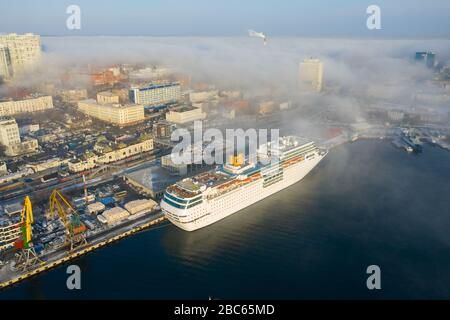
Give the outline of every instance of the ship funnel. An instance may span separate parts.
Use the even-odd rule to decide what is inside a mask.
[[[244,158],[242,153],[241,153],[237,155],[230,155],[230,164],[233,166],[238,167],[243,165],[244,163]]]

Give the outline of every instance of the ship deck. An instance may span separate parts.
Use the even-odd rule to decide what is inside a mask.
[[[225,173],[213,171],[199,174],[193,177],[184,179],[169,187],[167,189],[169,192],[181,198],[192,198],[200,194],[203,188],[202,187],[208,188],[209,187],[215,187],[231,180],[233,180],[233,177]]]

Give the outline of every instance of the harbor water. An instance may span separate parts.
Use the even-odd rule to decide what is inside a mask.
[[[148,299],[207,299],[211,297],[219,299],[283,298],[288,299],[333,299],[450,298],[450,152],[426,144],[420,154],[408,153],[394,147],[389,141],[357,141],[337,147],[302,181],[207,228],[190,233],[178,229],[167,223],[113,244],[65,265],[0,292],[0,299],[24,298],[29,299]],[[81,267],[82,290],[67,290],[68,264],[76,264]],[[367,290],[368,265],[378,265],[381,270],[381,290]]]

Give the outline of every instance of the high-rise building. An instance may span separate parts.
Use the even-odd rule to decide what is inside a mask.
[[[40,36],[29,33],[23,35],[13,34],[0,35],[0,46],[7,49],[10,62],[10,71],[12,68],[12,74],[19,74],[35,66],[39,61],[41,57],[41,49]],[[0,68],[2,68],[2,58],[0,57]],[[1,49],[0,51],[0,55],[1,57]]]
[[[1,117],[0,120],[0,144],[7,147],[15,144],[19,144],[21,142],[19,130],[18,126],[14,118],[8,117]]]
[[[433,52],[428,52],[427,55],[426,62],[426,66],[429,68],[434,68],[436,63],[436,54]]]
[[[427,53],[428,52],[416,52],[415,56],[415,60],[420,61],[424,61],[426,57]]]
[[[434,68],[436,64],[436,55],[435,53],[430,51],[428,52],[424,52],[426,51],[422,52],[416,52],[415,55],[415,60],[424,63],[429,68]]]
[[[12,70],[11,61],[8,48],[4,45],[0,45],[0,78],[5,79],[9,79],[12,75]]]
[[[300,63],[299,70],[299,87],[300,91],[305,92],[319,92],[322,90],[323,82],[323,65],[321,61],[317,59],[311,59],[306,59]]]
[[[141,104],[147,107],[150,106],[158,106],[173,102],[178,102],[181,98],[181,87],[179,82],[170,82],[172,83],[153,84],[137,87],[132,87],[130,91],[130,101],[137,104]]]

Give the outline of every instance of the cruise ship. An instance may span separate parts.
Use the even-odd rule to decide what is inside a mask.
[[[161,202],[161,208],[168,220],[183,230],[192,231],[205,227],[222,219],[275,193],[299,181],[309,173],[327,154],[327,150],[320,149],[311,141],[292,136],[279,137],[279,143],[272,146],[270,142],[260,147],[257,152],[257,158],[253,161],[245,161],[243,154],[230,156],[229,162],[214,169],[180,181],[168,187]]]

